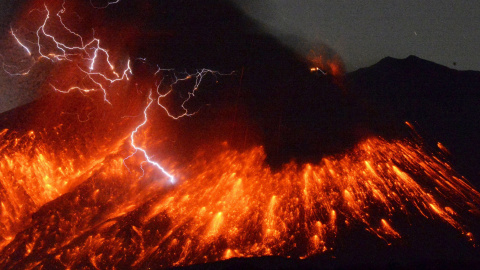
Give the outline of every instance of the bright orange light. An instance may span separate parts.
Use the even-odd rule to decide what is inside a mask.
[[[265,163],[266,155],[261,145],[242,150],[231,149],[226,142],[220,146],[207,143],[190,162],[178,163],[168,157],[158,158],[170,170],[157,170],[160,166],[146,150],[147,143],[138,138],[148,138],[147,113],[155,101],[158,109],[172,120],[194,115],[184,107],[186,101],[182,101],[179,114],[173,114],[160,102],[179,81],[193,80],[194,86],[187,96],[187,101],[192,97],[205,74],[218,75],[215,71],[201,69],[195,73],[175,78],[167,90],[161,88],[161,80],[149,85],[158,94],[154,99],[150,93],[145,107],[138,109],[141,121],[123,120],[125,116],[91,120],[92,125],[61,123],[54,127],[33,126],[31,130],[23,132],[4,129],[0,133],[0,268],[28,269],[52,264],[64,268],[138,268],[182,266],[233,258],[271,255],[304,258],[334,250],[338,238],[351,229],[362,229],[390,244],[403,237],[404,232],[398,220],[434,220],[446,224],[470,241],[475,240],[460,213],[476,213],[480,207],[480,193],[475,190],[444,161],[410,141],[388,141],[378,137],[366,138],[349,151],[326,157],[316,164],[300,164],[291,162],[275,172]],[[88,43],[62,23],[62,9],[52,14],[45,4],[37,9],[46,16],[35,34],[51,38],[57,53],[50,53],[37,42],[40,58],[55,61],[70,61],[69,47],[51,35],[44,27],[55,13],[66,31],[79,40],[80,61],[85,66],[79,71],[94,88],[73,87],[59,92],[79,91],[83,96],[99,91],[103,99],[97,105],[115,106],[107,97],[120,96],[122,92],[116,92],[119,82],[125,83],[133,74],[128,61],[117,73],[107,52],[96,38]],[[336,77],[344,74],[341,61],[315,59],[312,71],[324,71]],[[24,51],[30,51],[13,30],[13,37]],[[160,138],[153,138],[157,144],[168,144]],[[176,185],[168,183],[175,175]],[[147,162],[159,166],[144,166]],[[133,155],[137,150],[144,155]],[[160,124],[152,128],[165,128]]]

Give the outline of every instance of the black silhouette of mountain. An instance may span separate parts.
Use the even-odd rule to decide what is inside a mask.
[[[240,124],[232,128],[238,142],[250,137],[264,145],[271,165],[279,165],[293,158],[302,161],[315,161],[323,156],[344,151],[366,136],[374,133],[390,137],[401,137],[405,135],[404,122],[409,121],[416,125],[427,140],[436,140],[445,145],[451,152],[456,165],[471,179],[480,179],[479,163],[480,157],[478,132],[480,128],[478,117],[480,80],[479,71],[457,71],[412,56],[402,60],[387,57],[375,65],[349,73],[346,77],[346,93],[336,85],[332,78],[311,73],[309,62],[261,30],[259,26],[229,1],[208,0],[202,1],[183,0],[179,1],[123,1],[85,17],[84,21],[93,21],[83,30],[90,33],[92,27],[101,29],[102,41],[134,59],[144,58],[153,63],[161,63],[163,68],[189,69],[206,67],[228,73],[232,71],[237,72],[220,87],[212,86],[197,95],[199,102],[210,106],[201,110],[195,119],[185,121],[189,132],[180,132],[185,140],[193,140],[188,135],[193,127],[198,127],[197,132],[207,132],[209,126],[216,126],[212,118],[228,118],[232,123],[241,118],[247,118],[254,131],[245,130],[245,126]],[[5,123],[13,118],[5,116],[2,126],[9,127]],[[20,6],[29,7],[27,1]],[[111,35],[114,31],[123,35]],[[232,139],[226,135],[221,139]]]
[[[202,108],[196,116],[178,123],[177,143],[208,138],[230,139],[232,129],[240,144],[256,136],[264,146],[271,164],[280,165],[293,158],[302,161],[315,161],[328,154],[341,153],[366,136],[376,134],[389,138],[403,138],[409,134],[404,121],[412,122],[433,148],[438,140],[452,152],[452,158],[461,173],[472,179],[478,176],[479,154],[479,101],[476,97],[480,84],[480,72],[456,71],[412,56],[403,60],[385,58],[376,65],[347,74],[345,88],[341,89],[330,76],[311,73],[308,62],[261,30],[234,6],[225,1],[213,0],[173,0],[166,1],[124,1],[97,12],[103,13],[103,27],[132,36],[123,41],[128,55],[133,59],[141,57],[167,68],[187,69],[206,67],[227,73],[235,69],[236,75],[223,77],[220,85],[208,85],[197,97],[201,102],[210,105]],[[57,258],[50,253],[50,248],[63,238],[66,248],[76,248],[92,237],[109,222],[119,222],[109,232],[123,243],[135,242],[135,232],[144,207],[148,207],[148,196],[162,196],[141,193],[143,187],[152,185],[151,179],[142,179],[138,184],[127,179],[112,177],[101,178],[102,173],[96,173],[68,192],[36,209],[28,224],[22,225],[14,239],[3,251],[6,269],[27,265],[37,259],[45,259],[46,268],[62,268]],[[409,236],[392,247],[363,228],[352,229],[339,238],[334,251],[304,260],[273,257],[234,259],[223,262],[186,267],[190,269],[219,268],[363,268],[444,268],[469,267],[478,265],[478,251],[451,227],[432,219],[425,222],[413,218],[398,225]],[[27,132],[29,123],[41,131],[46,123],[28,121],[39,109],[47,109],[56,96],[47,96],[41,100],[0,115],[0,127]],[[126,207],[124,202],[139,197],[140,202],[135,209],[112,218],[108,215]],[[65,121],[66,116],[59,117],[62,106],[43,113],[49,121]],[[84,125],[71,116],[64,128],[78,136],[76,126]],[[116,123],[109,123],[108,137],[115,132],[128,134],[130,122],[120,131],[114,129]],[[93,263],[87,257],[72,268],[94,268]],[[133,257],[126,255],[118,258],[125,268],[131,267]],[[155,220],[145,231],[163,230],[162,222]],[[26,254],[29,247],[26,243],[35,242],[40,239],[32,255]],[[69,233],[78,229],[78,236],[72,241],[68,240]],[[116,36],[107,37],[106,44],[115,44]],[[230,125],[236,118],[249,124]],[[142,66],[133,66],[135,75],[140,73]],[[92,196],[100,191],[100,202]],[[154,268],[157,262],[152,260],[148,266]],[[224,119],[225,124],[211,119]],[[125,27],[134,22],[135,28]],[[60,144],[68,145],[67,139]],[[255,131],[245,130],[247,126]]]
[[[269,162],[273,165],[279,165],[292,159],[307,160],[317,159],[323,155],[340,152],[353,145],[358,139],[353,129],[358,115],[355,106],[351,106],[330,77],[318,76],[310,72],[310,64],[291,49],[283,45],[268,34],[261,31],[261,27],[245,15],[234,5],[227,1],[210,0],[204,1],[190,1],[149,1],[151,10],[161,10],[164,14],[146,13],[148,18],[140,38],[135,40],[135,50],[133,54],[160,63],[166,67],[185,68],[207,67],[227,72],[234,70],[241,81],[231,88],[225,87],[214,92],[207,92],[202,97],[210,104],[216,104],[222,107],[234,107],[241,103],[244,108],[246,116],[258,127],[257,131],[249,132],[259,136],[268,154]],[[132,5],[127,8],[121,5],[114,6],[106,11],[116,15],[118,10],[136,10],[138,6],[126,3],[120,3],[124,5]],[[195,121],[201,121],[206,125],[211,116],[206,116],[204,123],[199,116]],[[149,33],[159,33],[161,36],[150,36]],[[243,133],[240,137],[243,142]]]
[[[360,113],[329,76],[321,76],[311,73],[308,61],[261,30],[260,26],[248,17],[237,7],[229,1],[208,0],[202,1],[176,0],[172,1],[122,1],[105,9],[95,10],[93,15],[83,15],[83,22],[89,22],[82,31],[90,34],[92,28],[97,29],[106,47],[119,51],[133,59],[143,58],[164,68],[174,68],[181,71],[186,69],[207,68],[225,73],[235,72],[233,76],[220,78],[225,82],[219,87],[214,85],[199,92],[197,96],[198,103],[207,104],[194,119],[185,120],[185,130],[177,135],[185,141],[194,141],[198,138],[213,137],[208,133],[212,126],[218,126],[218,117],[231,122],[248,120],[250,126],[247,131],[241,124],[233,123],[225,134],[234,134],[233,138],[226,135],[222,138],[244,145],[244,140],[264,144],[270,165],[278,166],[293,159],[301,161],[318,161],[322,156],[340,152],[351,147],[361,138],[356,130]],[[133,67],[137,77],[141,77],[142,69],[135,63]],[[113,32],[123,34],[112,36]]]
[[[376,132],[388,137],[397,137],[405,133],[399,125],[407,121],[413,124],[422,137],[434,148],[438,141],[451,152],[451,158],[456,168],[475,184],[480,187],[480,71],[460,71],[448,68],[419,58],[415,56],[410,56],[404,59],[397,59],[389,57],[383,59],[373,66],[361,69],[347,74],[347,85],[349,91],[357,100],[366,113],[364,121],[369,123],[368,126]]]

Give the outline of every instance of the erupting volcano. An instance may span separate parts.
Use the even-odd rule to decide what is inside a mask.
[[[22,77],[33,81],[41,69],[49,74],[41,78],[40,99],[0,115],[0,269],[152,269],[208,263],[232,259],[279,256],[310,262],[309,267],[321,267],[331,261],[362,257],[391,256],[392,260],[407,258],[422,249],[443,255],[454,246],[451,257],[472,259],[476,257],[480,220],[480,194],[449,162],[447,149],[440,143],[433,147],[421,139],[414,124],[401,122],[371,127],[355,95],[349,95],[338,55],[333,59],[304,59],[261,32],[231,4],[210,0],[200,3],[193,1],[41,1],[31,0],[18,7],[18,15],[3,38],[12,51],[3,53],[3,71],[13,78]],[[378,130],[387,127],[394,127],[383,134]]]

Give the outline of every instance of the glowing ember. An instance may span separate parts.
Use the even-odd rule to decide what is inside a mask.
[[[70,86],[65,90],[62,90],[52,84],[49,85],[56,91],[62,93],[69,93],[73,91],[78,91],[83,94],[87,94],[91,92],[102,92],[104,97],[104,101],[112,105],[108,98],[107,89],[113,88],[116,83],[126,83],[132,74],[132,70],[130,66],[130,60],[128,60],[126,66],[120,75],[115,71],[115,67],[112,63],[108,50],[100,46],[100,39],[94,38],[85,44],[83,37],[66,26],[61,15],[66,12],[65,5],[63,1],[62,8],[56,13],[57,21],[52,22],[50,11],[45,3],[44,6],[44,11],[38,10],[46,14],[43,22],[36,31],[36,38],[35,47],[37,48],[38,60],[33,62],[34,64],[39,60],[44,58],[54,62],[59,61],[64,61],[73,62],[76,66],[78,73],[83,73],[87,79],[81,84],[88,84],[92,87],[85,87],[76,85]],[[157,103],[167,114],[171,118],[177,120],[183,117],[191,116],[195,113],[190,113],[185,106],[195,94],[201,84],[204,77],[209,74],[214,76],[219,75],[230,75],[234,73],[222,74],[216,71],[205,69],[199,70],[192,74],[185,72],[178,74],[169,69],[163,69],[159,68],[152,76],[162,75],[161,71],[173,73],[173,78],[168,87],[168,92],[162,94],[161,91],[164,86],[165,76],[155,83],[158,96]],[[194,81],[193,89],[187,93],[187,98],[185,98],[181,104],[182,113],[174,116],[160,101],[174,91],[175,84],[186,81]],[[147,111],[154,101],[151,91],[148,97],[149,101],[144,111],[144,121],[132,131],[130,137],[131,145],[135,152],[124,159],[126,160],[133,156],[136,152],[141,152],[147,162],[162,171],[170,180],[173,184],[175,181],[174,176],[169,173],[158,163],[152,160],[145,149],[138,146],[135,142],[135,134],[148,122]],[[59,40],[59,38],[49,33],[46,28],[56,23],[61,26],[61,28],[70,38],[73,36],[79,44],[70,46],[65,42]],[[11,28],[11,33],[15,41],[31,56],[31,51]],[[109,5],[117,3],[117,1],[107,3],[104,9]],[[49,49],[53,50],[47,54],[43,52]],[[47,46],[50,41],[52,47]],[[47,42],[42,40],[47,38]],[[28,71],[23,74],[28,75]],[[104,55],[103,59],[100,55]],[[138,59],[144,61],[144,59]]]
[[[307,57],[309,61],[312,66],[310,69],[311,72],[317,72],[325,75],[329,74],[335,78],[340,83],[345,72],[344,64],[338,55],[334,55],[328,58],[323,55],[327,52],[322,52],[326,49],[323,48],[311,50]]]
[[[364,140],[345,153],[323,158],[318,164],[299,164],[292,162],[275,172],[265,162],[265,154],[261,145],[244,150],[233,150],[226,142],[220,146],[210,142],[190,163],[177,163],[168,157],[168,153],[160,153],[147,146],[168,144],[160,138],[151,138],[150,112],[156,107],[170,122],[195,114],[186,107],[207,76],[224,75],[205,68],[189,74],[159,69],[152,76],[150,85],[138,92],[143,99],[133,111],[139,114],[127,120],[123,109],[108,118],[95,117],[76,123],[23,132],[4,129],[0,134],[0,208],[0,269],[29,269],[38,267],[87,268],[137,268],[181,266],[240,257],[274,255],[304,258],[334,250],[338,239],[351,230],[360,229],[368,231],[372,237],[383,239],[387,245],[395,243],[404,237],[411,217],[420,222],[431,220],[447,225],[474,244],[473,234],[468,226],[468,215],[478,215],[480,195],[442,159],[409,141],[388,141],[375,136]],[[129,59],[122,70],[117,72],[112,57],[96,37],[87,42],[63,22],[64,6],[56,14],[56,24],[78,45],[69,45],[48,30],[53,17],[46,4],[44,8],[36,11],[46,15],[36,32],[35,51],[13,27],[11,33],[20,48],[33,58],[33,64],[43,59],[70,64],[84,79],[81,84],[73,84],[63,88],[51,85],[59,93],[80,92],[83,96],[100,92],[103,99],[101,104],[108,108],[117,106],[115,96],[122,96],[122,88],[135,78]],[[184,81],[192,85],[175,110],[164,104],[164,100]],[[336,74],[336,67],[330,66],[329,72]],[[110,1],[103,9],[120,1]]]
[[[199,156],[193,164],[177,168],[183,177],[175,187],[164,186],[155,180],[155,171],[146,169],[144,178],[139,179],[141,172],[131,173],[123,165],[121,151],[111,157],[83,184],[58,200],[58,204],[41,210],[52,214],[50,221],[36,219],[3,250],[2,266],[32,267],[50,258],[67,267],[76,267],[86,258],[95,266],[101,268],[114,265],[128,265],[143,268],[153,261],[163,266],[186,265],[230,258],[270,255],[295,256],[305,257],[334,249],[336,238],[341,236],[345,231],[359,226],[364,228],[373,235],[391,243],[402,237],[402,228],[396,228],[397,222],[407,216],[423,219],[440,220],[450,225],[472,241],[472,235],[462,223],[462,219],[456,212],[480,207],[480,194],[473,189],[446,164],[424,152],[421,148],[406,142],[388,142],[378,138],[371,138],[361,143],[352,151],[342,156],[325,158],[318,164],[299,165],[291,163],[278,172],[272,172],[264,163],[265,156],[261,147],[242,152],[228,150],[228,146],[214,154]],[[21,246],[30,246],[17,261],[10,261],[9,255]],[[54,242],[45,242],[46,236],[56,238]],[[79,181],[79,177],[72,176],[68,181]],[[430,190],[428,186],[436,186],[435,190]]]

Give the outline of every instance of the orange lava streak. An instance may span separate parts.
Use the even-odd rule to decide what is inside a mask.
[[[276,171],[265,165],[265,154],[261,145],[239,153],[225,146],[221,151],[200,155],[189,164],[166,164],[178,178],[178,185],[163,185],[157,170],[147,169],[143,172],[138,171],[144,161],[132,157],[127,161],[138,165],[126,167],[124,163],[128,146],[128,125],[117,120],[110,128],[98,133],[84,128],[81,133],[91,133],[86,142],[78,137],[56,147],[51,147],[52,140],[65,138],[54,136],[56,129],[46,133],[32,131],[20,136],[8,130],[0,131],[0,269],[54,268],[128,268],[169,267],[216,261],[230,258],[274,255],[304,258],[334,250],[337,239],[351,230],[362,229],[390,244],[403,238],[410,216],[422,221],[433,220],[455,229],[467,239],[473,242],[473,236],[466,223],[465,213],[477,214],[480,207],[480,194],[474,189],[446,163],[418,146],[406,141],[388,141],[375,137],[362,141],[352,150],[341,155],[326,157],[317,164],[300,165],[293,162]],[[129,64],[121,77],[107,59],[113,79],[84,67],[80,74],[89,78],[91,83],[106,96],[105,89],[98,79],[107,85],[128,78]],[[341,61],[325,62],[318,58],[318,63],[327,65],[329,73],[339,79],[342,74]],[[93,69],[96,58],[84,51],[76,61],[86,60]],[[56,59],[68,59],[69,54],[48,55]],[[72,34],[59,16],[59,21],[68,35]],[[196,78],[195,91],[203,75],[204,69]],[[67,47],[52,39],[61,52]],[[104,135],[112,139],[94,141]],[[324,68],[320,65],[315,65],[313,71]],[[108,54],[95,43],[98,51]],[[43,26],[42,34],[49,37]],[[88,86],[82,93],[91,92]],[[75,86],[64,92],[79,88]],[[191,115],[186,111],[182,116]]]
[[[84,156],[81,139],[77,138],[72,146],[68,148],[54,148],[42,142],[47,138],[46,132],[37,132],[31,131],[21,137],[17,137],[17,133],[4,129],[0,134],[0,197],[1,201],[0,232],[4,239],[0,239],[0,248],[7,244],[17,232],[24,228],[30,215],[43,205],[62,195],[90,177],[95,169],[101,166],[101,161],[112,148],[106,147],[96,149],[99,158],[88,158]],[[57,135],[57,140],[63,140],[58,136],[61,128],[56,127],[49,133]],[[54,135],[48,139],[55,139]]]
[[[181,249],[182,254],[188,253],[192,263],[204,261],[198,254],[219,255],[229,251],[230,256],[252,256],[297,254],[301,256],[316,254],[333,248],[339,222],[361,225],[376,235],[389,241],[401,237],[389,220],[396,215],[422,215],[428,218],[444,220],[467,236],[468,232],[455,218],[455,214],[446,212],[447,207],[441,194],[434,195],[419,181],[426,176],[425,181],[433,181],[435,185],[447,183],[439,187],[442,192],[480,204],[480,194],[454,175],[453,171],[447,165],[427,156],[418,148],[403,142],[389,143],[379,138],[372,138],[357,146],[354,151],[338,158],[325,158],[319,165],[306,165],[301,168],[292,163],[276,174],[263,165],[264,153],[260,147],[244,153],[227,151],[207,163],[197,164],[192,170],[200,173],[195,178],[189,179],[155,204],[144,222],[159,215],[167,215],[172,221],[172,226],[168,234],[162,237],[154,249],[146,252],[152,256],[173,258],[178,249],[168,246],[171,241],[193,241],[195,248]],[[336,213],[341,213],[344,220],[339,221]],[[402,164],[403,170],[394,164]]]
[[[156,266],[188,265],[231,258],[271,255],[306,257],[335,249],[336,238],[350,229],[363,228],[389,244],[402,237],[402,220],[407,216],[440,221],[456,229],[471,241],[473,237],[457,212],[480,207],[480,194],[472,188],[446,164],[426,153],[419,147],[404,141],[388,142],[379,138],[371,138],[360,143],[351,151],[341,156],[324,158],[319,164],[308,164],[301,166],[292,162],[276,173],[264,164],[265,155],[261,146],[242,152],[225,149],[212,156],[199,156],[193,164],[178,169],[184,177],[177,186],[164,186],[157,181],[154,170],[146,172],[145,177],[139,179],[140,173],[128,172],[122,164],[121,157],[110,159],[99,170],[100,174],[86,181],[82,190],[76,190],[58,202],[62,207],[52,209],[52,225],[45,229],[46,224],[36,222],[2,251],[3,256],[17,249],[21,244],[32,248],[23,256],[32,258],[15,266],[28,268],[44,263],[41,254],[46,251],[64,266],[74,268],[85,263],[84,258],[89,258],[89,264],[100,269],[114,265],[144,268],[154,261]],[[88,203],[69,206],[72,198],[84,198]],[[57,238],[55,244],[44,242],[45,234]],[[0,265],[11,267],[9,259],[3,259]]]

